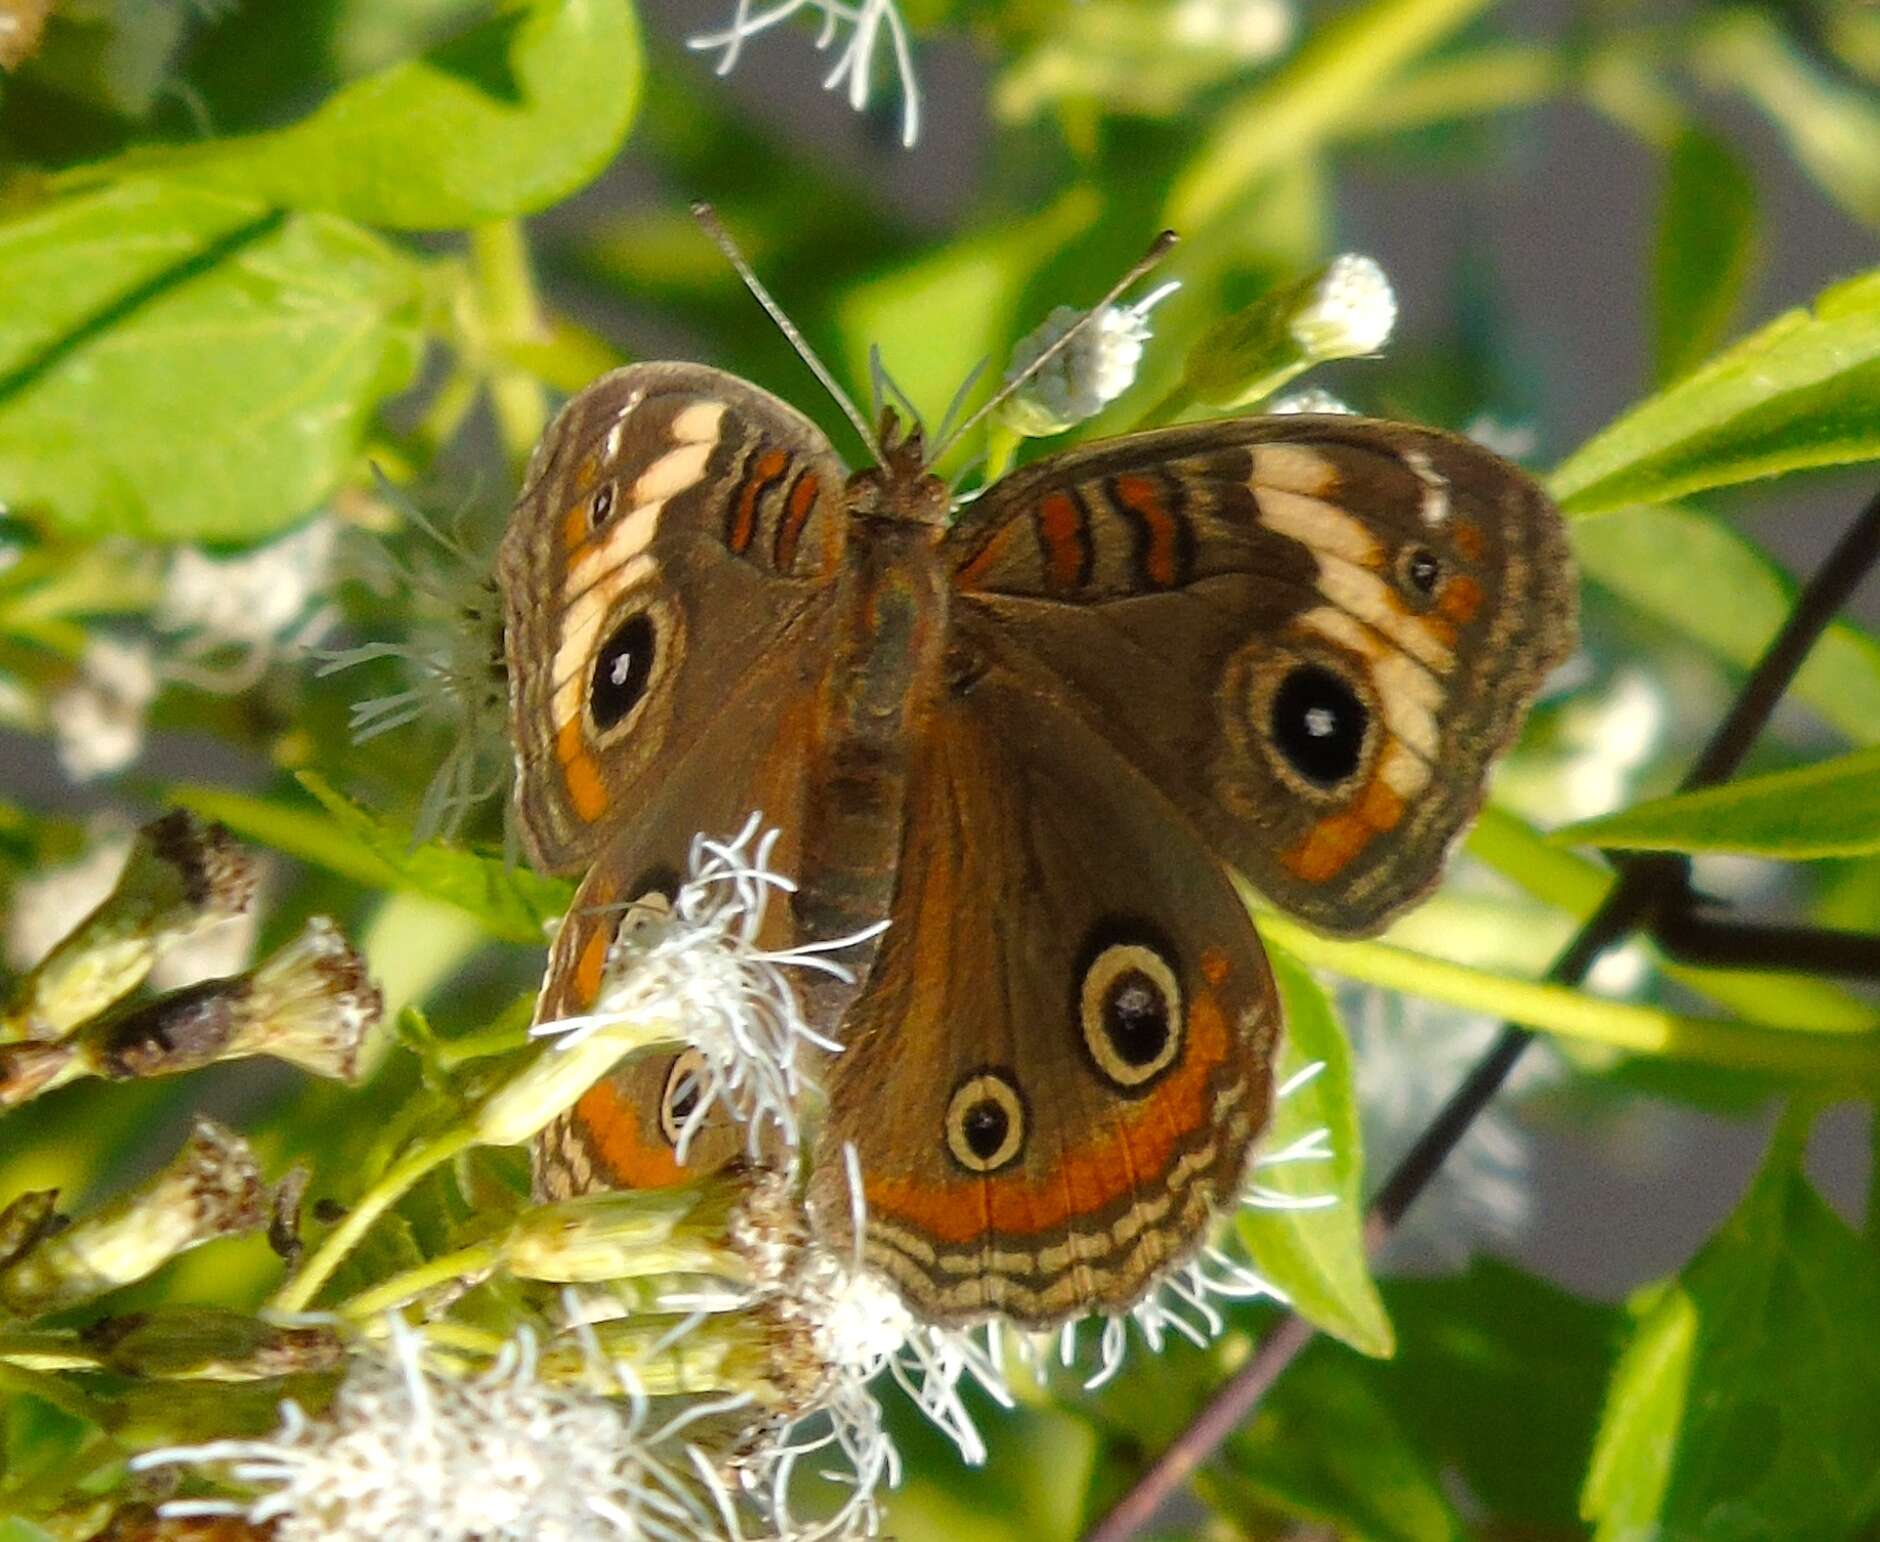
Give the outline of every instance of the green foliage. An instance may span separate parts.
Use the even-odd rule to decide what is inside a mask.
[[[1567,511],[1581,515],[1686,497],[1696,492],[1800,469],[1869,460],[1880,456],[1880,269],[1826,289],[1809,309],[1789,311],[1605,428],[1553,472],[1549,488]]]
[[[1741,779],[1719,787],[1633,805],[1622,813],[1580,823],[1556,832],[1556,839],[1627,850],[1722,851],[1789,860],[1867,854],[1880,851],[1880,750],[1869,749],[1788,771]]]
[[[1724,1542],[1777,1535],[1856,1537],[1880,1520],[1880,1344],[1854,1325],[1880,1321],[1880,1253],[1828,1209],[1799,1170],[1806,1122],[1792,1119],[1738,1211],[1678,1277],[1646,1290],[1633,1302],[1634,1327],[1610,1388],[1584,1495],[1584,1512],[1602,1542],[1648,1534],[1689,1535]]]
[[[1701,130],[1689,130],[1679,136],[1666,157],[1665,181],[1653,262],[1654,356],[1658,381],[1671,382],[1713,353],[1724,339],[1740,302],[1756,255],[1757,195],[1749,171],[1728,144]]]

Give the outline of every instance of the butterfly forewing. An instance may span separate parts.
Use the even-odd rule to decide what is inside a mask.
[[[1479,803],[1489,760],[1506,745],[1543,678],[1572,644],[1573,579],[1560,518],[1530,479],[1477,444],[1435,431],[1341,416],[1295,416],[1198,425],[1110,440],[1036,463],[993,487],[948,535],[958,594],[954,626],[1040,688],[1060,695],[1206,833],[1212,846],[1276,903],[1329,931],[1374,931],[1434,883],[1449,844]]]

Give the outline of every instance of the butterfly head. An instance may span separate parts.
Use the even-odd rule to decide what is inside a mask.
[[[880,463],[851,475],[847,485],[849,509],[853,515],[940,527],[948,521],[952,499],[946,483],[927,469],[923,429],[916,421],[903,432],[898,414],[891,407],[882,412],[879,431]]]

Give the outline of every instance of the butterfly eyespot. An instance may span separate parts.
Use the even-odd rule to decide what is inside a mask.
[[[1435,553],[1424,547],[1409,547],[1399,559],[1399,570],[1403,582],[1418,594],[1427,597],[1434,595],[1443,574],[1442,563]]]
[[[614,507],[615,491],[612,483],[607,483],[596,491],[591,501],[589,522],[591,530],[598,530],[606,523]]]
[[[656,662],[657,634],[651,614],[642,611],[627,618],[610,634],[597,655],[590,680],[589,703],[594,726],[603,733],[621,723],[644,696]]]
[[[960,1084],[949,1101],[945,1123],[945,1139],[950,1154],[963,1167],[974,1173],[990,1173],[1010,1164],[1022,1151],[1027,1125],[1024,1103],[1016,1087],[1004,1073],[986,1071],[973,1074]]]
[[[1166,954],[1143,943],[1113,943],[1100,951],[1083,972],[1078,1000],[1080,1022],[1085,1046],[1102,1075],[1120,1088],[1142,1088],[1175,1061],[1180,1051],[1184,1020],[1182,996],[1175,970]]]
[[[661,1130],[669,1144],[677,1147],[684,1136],[689,1123],[695,1116],[711,1075],[709,1065],[700,1050],[689,1048],[674,1058],[668,1072],[661,1099],[659,1119]]]
[[[1332,788],[1348,780],[1360,767],[1371,715],[1352,687],[1328,668],[1304,663],[1287,674],[1272,695],[1269,724],[1272,743],[1287,765],[1307,782],[1322,788]]]

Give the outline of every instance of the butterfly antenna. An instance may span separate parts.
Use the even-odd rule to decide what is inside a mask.
[[[927,465],[936,464],[947,450],[1042,370],[1127,289],[1160,263],[1179,238],[1173,230],[1164,230],[1155,238],[1144,255],[1110,289],[1097,304],[1088,310],[1020,373],[1004,383],[995,394],[941,441],[928,455]]]
[[[873,430],[798,330],[760,282],[709,204],[701,201],[693,203],[691,212],[705,232],[734,268],[746,286],[855,428],[878,463],[882,458],[881,448]]]
[[[909,422],[924,433],[924,422],[919,411],[885,367],[878,344],[871,344],[869,353],[871,376],[875,382],[875,390],[878,397],[884,390],[907,412]]]

